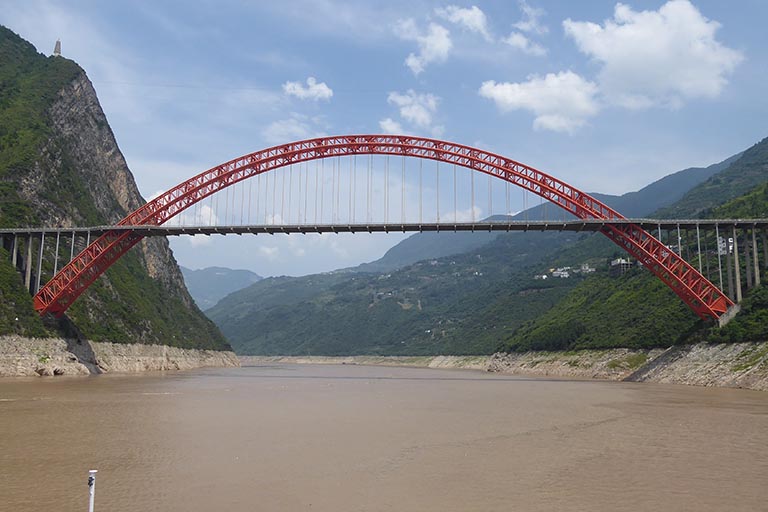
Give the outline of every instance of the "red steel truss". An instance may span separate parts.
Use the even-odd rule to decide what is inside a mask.
[[[121,220],[118,225],[161,225],[197,202],[231,185],[257,175],[297,163],[338,156],[378,154],[407,156],[450,163],[500,178],[542,197],[580,218],[612,220],[625,219],[622,215],[596,199],[558,179],[519,162],[482,150],[454,143],[419,137],[396,135],[347,135],[312,139],[284,144],[246,155],[217,166],[187,180],[147,203]],[[638,260],[665,283],[702,319],[717,319],[734,304],[727,296],[678,255],[636,224],[606,226],[602,232]],[[60,316],[93,281],[143,237],[135,233],[111,231],[103,235],[93,242],[52,278],[34,297],[34,308],[42,315],[49,313]]]

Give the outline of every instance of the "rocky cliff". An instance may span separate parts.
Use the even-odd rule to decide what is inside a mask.
[[[45,57],[11,31],[0,27],[0,153],[0,223],[7,225],[78,226],[114,223],[144,203],[86,73],[72,61],[59,57]],[[171,345],[184,348],[228,350],[229,345],[217,329],[196,307],[185,287],[181,273],[166,240],[156,238],[143,241],[106,272],[68,311],[68,319],[58,324],[47,322],[48,335],[76,336],[93,341]],[[43,268],[43,282],[52,274],[52,264]]]

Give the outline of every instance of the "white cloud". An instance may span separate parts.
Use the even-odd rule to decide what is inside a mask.
[[[532,41],[520,32],[512,32],[507,38],[501,40],[512,47],[532,56],[546,56],[547,50],[539,44]]]
[[[274,246],[260,246],[258,249],[259,253],[269,260],[274,261],[279,257],[280,251],[278,247]]]
[[[487,18],[485,14],[481,9],[474,5],[469,8],[464,8],[453,5],[442,8],[436,8],[435,13],[440,17],[452,23],[462,26],[468,30],[481,34],[487,41],[491,41],[492,38],[489,32]]]
[[[432,136],[439,137],[444,131],[444,127],[433,124],[434,119],[440,99],[435,95],[428,93],[417,93],[413,90],[408,90],[404,94],[396,92],[390,92],[387,99],[388,103],[398,107],[400,117],[416,128],[428,131]],[[402,124],[389,118],[380,121],[380,127],[389,133],[394,133],[394,130],[402,130]]]
[[[422,128],[430,127],[432,120],[432,116],[436,112],[439,98],[431,94],[418,94],[413,90],[408,90],[404,95],[396,92],[389,92],[387,102],[398,107],[401,116],[408,121]]]
[[[381,130],[386,134],[405,134],[405,131],[400,123],[390,118],[386,118],[379,121],[379,125]]]
[[[418,54],[410,53],[404,62],[416,76],[424,71],[425,67],[432,62],[445,62],[452,48],[452,44],[449,31],[441,25],[431,22],[425,32],[421,32],[412,18],[398,21],[395,27],[395,34],[403,40],[417,42],[419,49]]]
[[[543,9],[534,7],[530,5],[524,0],[519,0],[519,7],[523,14],[523,19],[512,26],[523,32],[539,34],[544,34],[548,32],[548,27],[541,24],[540,20],[546,13]]]
[[[657,11],[634,11],[628,6],[620,3],[616,5],[613,19],[606,20],[602,26],[591,22],[579,22],[568,19],[563,22],[566,34],[573,38],[580,51],[603,64],[598,77],[602,92],[611,103],[630,108],[645,108],[655,105],[678,107],[687,99],[717,97],[727,83],[727,77],[743,59],[742,54],[721,44],[714,38],[720,23],[706,19],[689,0],[670,0]]]
[[[269,144],[280,144],[298,140],[303,140],[312,138],[326,136],[325,132],[319,128],[317,120],[308,118],[309,117],[294,113],[289,118],[272,122],[263,130],[262,134],[265,140]]]
[[[597,113],[598,107],[595,97],[597,93],[597,85],[570,71],[555,74],[551,73],[542,78],[536,75],[528,77],[528,81],[519,83],[498,83],[492,80],[484,82],[479,90],[479,94],[494,101],[501,111],[528,110],[535,114],[534,128],[571,133],[585,124],[587,119]]]
[[[308,99],[316,101],[319,100],[329,100],[333,95],[332,89],[323,82],[317,82],[316,78],[312,77],[308,77],[306,81],[307,87],[303,86],[300,82],[287,81],[282,87],[286,95],[293,96],[303,100]]]

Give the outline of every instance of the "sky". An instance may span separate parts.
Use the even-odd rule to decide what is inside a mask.
[[[486,149],[534,166],[586,191],[619,194],[638,189],[666,175],[685,168],[715,164],[768,136],[766,31],[768,4],[765,0],[573,1],[532,0],[481,2],[299,0],[283,2],[233,0],[189,2],[185,1],[0,0],[0,22],[34,44],[42,53],[51,54],[57,38],[62,40],[62,53],[85,68],[142,194],[148,199],[198,173],[235,157],[277,144],[318,136],[352,133],[404,133],[440,138]],[[181,264],[193,268],[215,265],[249,269],[263,275],[299,275],[332,270],[375,260],[405,234],[171,238],[172,249]]]

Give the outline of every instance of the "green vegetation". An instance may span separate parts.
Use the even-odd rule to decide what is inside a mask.
[[[715,208],[719,205],[748,193],[756,187],[764,183],[768,177],[768,139],[764,139],[747,150],[727,168],[692,189],[679,201],[669,207],[659,210],[655,216],[659,218],[698,218],[711,217]]]
[[[46,113],[64,84],[70,82],[83,71],[72,61],[61,58],[46,58],[36,52],[34,47],[6,28],[0,26],[0,121],[0,200],[0,226],[33,225],[37,219],[32,208],[18,193],[20,181],[34,165],[41,148],[51,135]]]
[[[499,349],[511,351],[666,347],[698,338],[735,341],[751,336],[765,336],[758,328],[768,324],[759,295],[750,295],[743,313],[724,330],[712,329],[698,319],[667,286],[640,267],[622,276],[608,275],[608,260],[626,255],[601,234],[572,235],[545,233],[504,235],[462,254],[419,262],[384,274],[342,273],[294,279],[267,280],[226,298],[208,313],[240,353],[313,355],[372,354],[400,355],[489,353]],[[636,215],[650,215],[641,206],[682,197],[682,206],[674,205],[654,216],[670,215],[670,211],[691,215],[703,212],[724,217],[760,217],[768,210],[768,187],[764,186],[719,208],[721,203],[766,180],[764,162],[768,159],[767,140],[743,153],[705,169],[692,169],[667,177],[635,194],[605,199]],[[534,281],[532,276],[558,266],[576,266],[586,262],[601,270],[593,275],[562,280]],[[413,259],[425,244],[413,242],[384,262]],[[613,361],[614,366],[630,369],[643,365],[641,356]],[[703,262],[716,272],[713,233]],[[691,261],[693,241],[683,248]],[[377,268],[375,264],[362,267],[367,270]],[[458,247],[464,241],[449,241]]]
[[[297,278],[266,279],[225,298],[207,313],[219,326],[238,352],[246,354],[335,355],[373,354],[378,355],[480,354],[490,353],[521,324],[551,308],[579,279],[535,281],[529,270],[519,271],[538,259],[538,247],[553,247],[561,243],[573,243],[578,238],[572,234],[516,233],[502,236],[481,249],[460,255],[420,262],[386,274],[373,274],[341,272]]]
[[[612,277],[606,274],[596,275],[584,280],[550,310],[519,329],[500,348],[507,351],[601,349],[622,347],[631,348],[643,348],[666,347],[680,341],[682,335],[695,326],[698,318],[666,286],[643,269],[634,269],[620,277]]]
[[[32,306],[32,297],[24,287],[19,274],[11,264],[8,252],[0,247],[0,333],[15,334],[30,337],[48,337],[49,333],[44,326],[41,318],[37,315]]]
[[[34,47],[6,28],[0,26],[0,226],[24,226],[49,225],[65,221],[81,225],[105,224],[128,213],[120,207],[117,198],[102,192],[97,198],[95,190],[110,191],[109,187],[96,182],[95,161],[72,150],[72,142],[55,130],[51,112],[62,91],[75,80],[84,77],[84,71],[75,63],[62,57],[44,57]],[[159,343],[188,348],[230,348],[216,327],[177,289],[149,276],[143,254],[137,246],[113,266],[68,311],[69,316],[83,336],[96,341]],[[9,263],[7,253],[0,254],[0,334],[18,333],[27,336],[47,336],[63,334],[53,322],[47,329],[32,307],[32,299],[22,284],[21,277]],[[58,118],[76,128],[94,120],[102,135],[112,137],[101,112],[83,104],[74,106]],[[48,253],[43,270],[44,279],[52,274],[53,255]],[[115,144],[113,152],[120,154]],[[130,195],[139,191],[127,190]]]
[[[188,307],[177,297],[172,296],[156,281],[147,274],[137,250],[126,254],[106,272],[107,280],[99,279],[89,289],[86,294],[71,306],[67,314],[87,338],[96,341],[106,341],[118,343],[158,343],[182,348],[219,349],[229,346],[215,325],[194,306]]]
[[[679,343],[701,341],[724,342],[768,340],[768,293],[762,288],[755,289],[742,304],[742,312],[723,329],[709,327],[698,319],[667,287],[645,270],[637,269],[619,278],[598,275],[585,280],[553,308],[518,330],[499,348],[511,351],[538,350],[566,350],[592,348],[643,348],[666,347]],[[768,138],[731,160],[731,165],[694,188],[678,202],[655,213],[653,217],[694,217],[700,215],[722,218],[755,218],[768,216]],[[561,264],[566,257],[585,258],[589,255],[597,256],[620,255],[605,238],[601,237],[586,240],[552,256],[553,264]],[[706,243],[710,249],[704,257],[705,274],[713,278],[717,268],[714,233],[709,233]],[[683,250],[690,262],[696,250],[691,240]]]

